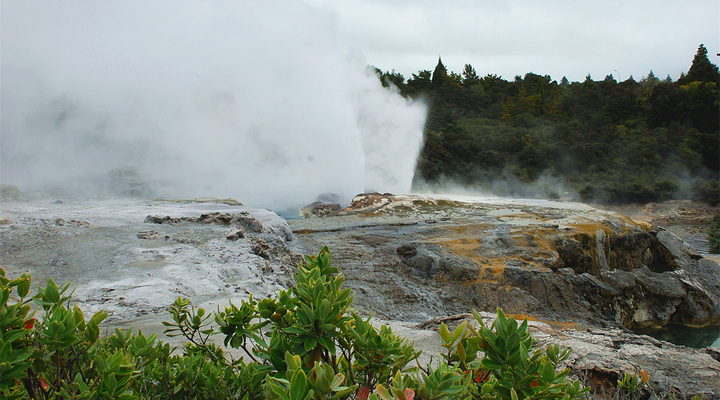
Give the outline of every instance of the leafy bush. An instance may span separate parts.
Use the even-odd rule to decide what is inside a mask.
[[[710,252],[716,254],[720,254],[720,215],[715,215],[709,228],[707,236],[710,246]]]
[[[345,279],[331,263],[331,253],[324,247],[318,256],[307,256],[295,273],[296,287],[278,292],[276,297],[255,301],[252,297],[238,305],[230,304],[221,312],[209,314],[203,309],[193,307],[188,299],[178,298],[170,307],[171,321],[165,322],[167,336],[183,336],[187,341],[181,349],[172,348],[154,335],[118,330],[108,338],[99,338],[99,325],[108,315],[101,311],[87,319],[78,307],[70,308],[70,283],[58,285],[51,280],[32,298],[28,298],[31,278],[27,273],[11,281],[0,268],[0,398],[155,399],[357,399],[361,400],[579,398],[586,392],[577,381],[567,382],[568,369],[557,371],[570,352],[550,345],[544,352],[537,348],[527,329],[527,321],[520,324],[498,309],[498,318],[488,328],[475,312],[476,325],[464,322],[451,333],[441,324],[440,335],[447,351],[439,365],[422,367],[416,362],[420,352],[386,326],[376,327],[350,309],[353,297],[349,289],[341,287]],[[214,335],[224,335],[224,346],[243,350],[247,357],[236,360],[209,339]],[[31,301],[41,308],[35,311],[30,308]],[[38,319],[32,317],[36,311],[42,316]]]

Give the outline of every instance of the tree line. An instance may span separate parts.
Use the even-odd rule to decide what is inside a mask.
[[[492,74],[480,77],[469,63],[461,73],[448,72],[440,59],[433,71],[421,70],[408,79],[396,72],[376,71],[384,86],[395,86],[403,97],[427,101],[429,109],[424,135],[424,145],[418,161],[414,182],[415,186],[452,182],[502,195],[517,196],[537,195],[554,198],[573,193],[582,201],[613,203],[649,202],[677,198],[694,199],[716,205],[720,199],[718,177],[720,161],[718,86],[720,82],[718,67],[709,61],[705,45],[700,45],[689,69],[675,81],[656,77],[652,71],[640,80],[628,79],[619,83],[611,74],[597,81],[588,75],[583,82],[570,82],[564,76],[559,83],[547,75],[528,73],[511,81]]]

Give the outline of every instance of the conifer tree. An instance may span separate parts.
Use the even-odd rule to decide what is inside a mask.
[[[439,56],[438,63],[433,72],[432,79],[432,87],[437,88],[441,87],[445,82],[448,76],[446,68],[442,62],[441,58]]]
[[[477,74],[475,69],[469,64],[465,64],[464,69],[462,73],[463,77],[462,83],[466,86],[470,86],[479,83],[480,79]]]
[[[711,82],[720,83],[720,72],[717,66],[710,62],[707,56],[708,52],[704,45],[700,44],[691,66],[687,73],[681,82],[681,84],[685,84],[696,81],[705,82]]]

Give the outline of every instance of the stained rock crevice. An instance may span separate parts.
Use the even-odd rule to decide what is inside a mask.
[[[291,221],[294,230],[308,233],[299,235],[300,244],[322,243],[331,246],[340,266],[345,268],[349,283],[359,289],[361,285],[372,284],[364,274],[367,265],[394,265],[385,278],[413,291],[423,293],[430,289],[436,292],[437,304],[415,309],[399,298],[378,299],[366,285],[359,298],[375,311],[394,307],[394,313],[414,318],[433,312],[462,312],[472,307],[490,311],[500,304],[507,312],[524,313],[559,321],[572,321],[600,326],[620,326],[630,329],[664,326],[670,324],[697,326],[717,325],[720,321],[720,266],[701,257],[674,235],[618,214],[576,204],[544,202],[514,208],[511,203],[473,202],[423,196],[395,196],[387,194],[365,194],[357,196],[350,206],[333,217],[319,221],[305,220]],[[351,254],[373,255],[359,263]],[[345,228],[327,230],[336,224]]]

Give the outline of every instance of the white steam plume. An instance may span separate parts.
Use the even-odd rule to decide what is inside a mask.
[[[338,193],[345,203],[354,195],[367,189],[400,193],[409,191],[425,118],[425,106],[407,101],[386,89],[359,63],[349,59],[335,41],[335,16],[299,1],[67,1],[2,1],[2,49],[0,151],[0,182],[37,190],[61,183],[84,193],[81,182],[116,168],[132,167],[153,181],[157,192],[170,196],[230,196],[251,205],[275,208],[303,205],[322,192]]]

